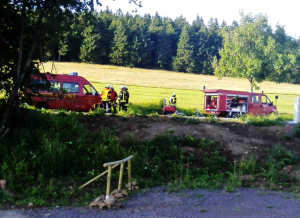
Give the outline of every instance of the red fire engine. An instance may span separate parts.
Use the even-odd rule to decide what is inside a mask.
[[[271,113],[277,113],[277,109],[269,99],[264,93],[254,93],[248,92],[236,91],[217,89],[205,89],[205,86],[202,91],[204,94],[204,109],[207,114],[216,114],[222,116],[236,117],[240,115],[250,113],[248,114],[263,115],[267,115]],[[279,96],[275,96],[276,100]]]
[[[101,97],[97,91],[88,80],[80,76],[75,72],[67,74],[60,75],[58,74],[53,75],[49,73],[45,75],[48,81],[51,82],[51,91],[39,90],[40,95],[33,97],[33,105],[39,108],[52,109],[62,109],[82,111],[88,111],[97,105],[101,105]],[[34,78],[33,83],[41,83],[45,84],[47,82],[37,78]]]

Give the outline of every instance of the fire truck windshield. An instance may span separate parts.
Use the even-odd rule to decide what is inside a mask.
[[[83,85],[83,93],[87,95],[96,95],[97,93],[97,91],[90,85]]]

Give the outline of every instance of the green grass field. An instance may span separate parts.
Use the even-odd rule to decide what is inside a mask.
[[[174,91],[177,95],[178,107],[181,108],[203,109],[203,94],[201,90],[205,85],[207,89],[215,89],[217,88],[230,90],[249,91],[249,83],[246,79],[230,78],[224,78],[220,80],[216,76],[199,75],[160,70],[149,70],[145,69],[121,67],[108,65],[102,65],[75,63],[61,63],[55,62],[55,70],[51,73],[65,74],[71,72],[76,72],[90,81],[100,93],[107,83],[114,85],[116,91],[120,92],[119,85],[124,84],[129,88],[130,96],[130,102],[135,103],[140,103],[163,98],[169,98]],[[271,101],[275,101],[275,95],[279,96],[277,103],[278,110],[280,114],[292,114],[293,110],[294,98],[300,96],[300,85],[286,84],[288,83],[277,84],[270,82],[264,82],[259,84],[260,90],[267,94]],[[44,63],[44,68],[46,72],[51,72],[52,62]]]

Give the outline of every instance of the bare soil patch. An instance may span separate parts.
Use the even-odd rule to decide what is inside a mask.
[[[277,145],[283,146],[289,150],[294,150],[300,152],[300,139],[294,137],[290,138],[284,137],[288,135],[293,135],[296,126],[292,124],[287,124],[284,126],[258,127],[251,126],[244,124],[232,122],[221,122],[211,123],[204,121],[199,124],[187,124],[183,118],[179,121],[171,117],[159,116],[161,117],[114,117],[107,116],[103,117],[84,117],[82,122],[88,128],[95,130],[101,127],[106,127],[115,131],[117,136],[121,143],[125,144],[133,140],[144,141],[153,139],[155,136],[163,134],[170,134],[178,136],[192,136],[200,139],[204,138],[210,140],[220,141],[229,152],[234,156],[239,157],[246,156],[250,154],[255,154],[259,157],[264,153],[265,149]],[[185,149],[193,150],[187,146]]]

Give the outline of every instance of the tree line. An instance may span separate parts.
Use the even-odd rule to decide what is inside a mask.
[[[143,16],[137,15],[134,16],[128,13],[124,15],[120,9],[115,13],[108,9],[97,13],[85,13],[81,14],[78,23],[74,24],[71,31],[65,34],[64,44],[58,49],[54,60],[67,61],[78,61],[87,63],[104,64],[111,64],[130,67],[153,68],[159,68],[183,72],[187,72],[201,74],[213,74],[212,62],[214,57],[218,55],[218,51],[222,46],[221,28],[226,25],[224,21],[221,26],[216,19],[211,19],[207,26],[199,15],[190,25],[185,18],[181,16],[173,20],[167,17],[161,17],[157,12],[153,17],[148,14]]]
[[[53,57],[59,61],[70,61],[101,64],[112,64],[121,66],[147,68],[159,68],[181,72],[200,74],[216,75],[242,77],[237,71],[247,74],[252,70],[257,82],[264,80],[279,82],[300,83],[298,68],[300,63],[299,53],[300,41],[286,34],[283,26],[277,25],[274,32],[270,26],[265,15],[241,15],[241,21],[228,25],[223,21],[220,25],[217,19],[211,18],[206,25],[201,17],[197,16],[190,25],[182,15],[174,19],[160,16],[157,12],[154,16],[147,14],[143,16],[122,13],[120,9],[115,13],[107,8],[100,12],[86,12],[79,15],[79,19],[72,26],[70,31],[65,33],[63,41]],[[256,62],[254,69],[237,68],[230,74],[228,68],[224,69],[227,73],[218,73],[216,61],[219,63],[227,58],[235,58],[240,57],[241,66],[254,63],[246,63],[247,58],[254,56],[250,61]],[[227,46],[229,42],[236,45],[251,46],[253,50],[237,47],[235,52],[228,53],[228,49],[233,48],[232,46]],[[249,56],[241,55],[236,55],[236,52],[246,52]],[[233,61],[227,61],[224,65],[232,67]],[[272,52],[273,60],[268,60],[272,54],[267,52],[268,48]],[[279,73],[270,76],[274,70]],[[281,55],[281,60],[273,61]],[[223,52],[226,47],[227,53]],[[267,76],[266,71],[270,72]]]

